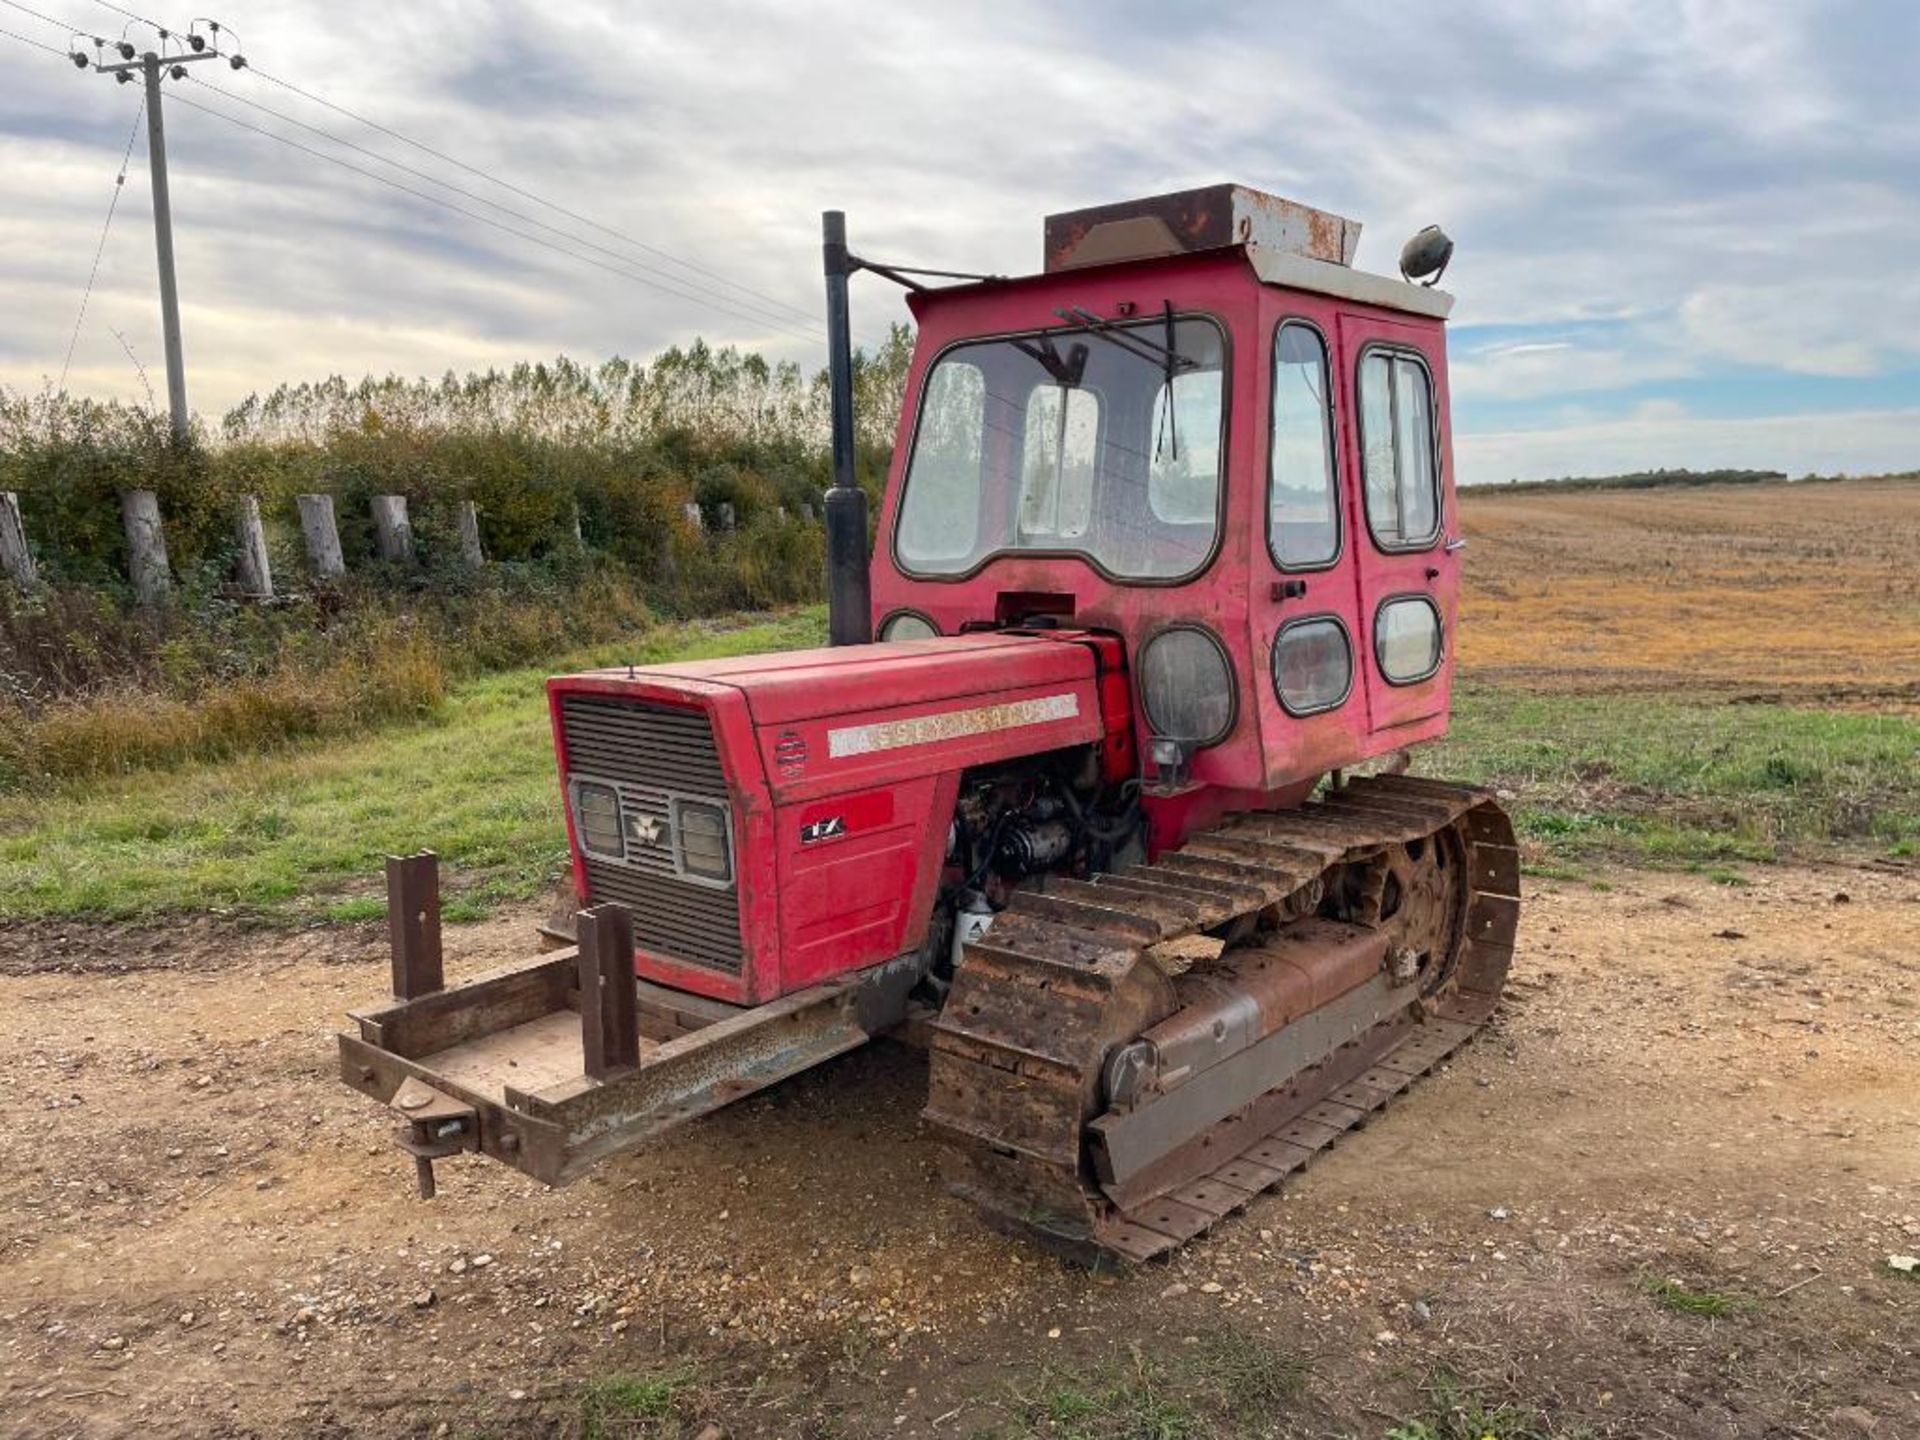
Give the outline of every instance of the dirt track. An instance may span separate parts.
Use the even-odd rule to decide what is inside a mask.
[[[1498,1030],[1291,1186],[1166,1264],[1119,1276],[1078,1274],[982,1230],[935,1186],[932,1147],[916,1123],[924,1060],[881,1044],[725,1112],[559,1193],[473,1159],[444,1163],[441,1198],[418,1203],[383,1116],[333,1081],[330,1033],[344,1010],[383,988],[383,942],[373,932],[230,942],[211,932],[0,931],[0,1323],[0,1432],[17,1436],[572,1433],[582,1379],[698,1360],[701,1408],[729,1434],[962,1435],[1016,1422],[1037,1376],[1227,1328],[1310,1358],[1307,1393],[1263,1420],[1280,1433],[1377,1435],[1412,1406],[1420,1371],[1439,1362],[1594,1433],[1661,1436],[1905,1435],[1920,1406],[1920,1284],[1888,1273],[1886,1256],[1920,1248],[1920,870],[1885,864],[1765,870],[1744,890],[1666,874],[1616,872],[1610,888],[1532,884],[1512,996]],[[1647,1275],[1754,1300],[1722,1320],[1666,1312],[1643,1293]],[[451,948],[478,969],[518,951],[525,916],[454,933]]]

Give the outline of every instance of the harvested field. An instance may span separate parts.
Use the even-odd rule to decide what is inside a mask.
[[[1624,491],[1468,491],[1462,498],[1463,525],[1470,540],[1461,662],[1475,679],[1489,683],[1582,692],[1649,691],[1677,696],[1775,700],[1824,706],[1920,709],[1920,581],[1913,570],[1920,551],[1920,478],[1696,487]]]

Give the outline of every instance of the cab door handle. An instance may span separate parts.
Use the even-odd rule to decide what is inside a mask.
[[[1274,580],[1270,589],[1270,599],[1275,602],[1303,597],[1307,592],[1307,582],[1303,579]]]
[[[1465,537],[1455,537],[1446,541],[1443,547],[1444,552],[1449,554],[1456,553],[1466,548],[1468,542]]]

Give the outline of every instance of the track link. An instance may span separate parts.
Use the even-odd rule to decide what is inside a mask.
[[[1051,878],[1043,890],[1019,892],[981,940],[967,947],[932,1037],[928,1120],[944,1133],[948,1184],[999,1228],[1027,1236],[1085,1263],[1144,1260],[1169,1251],[1245,1205],[1377,1113],[1475,1033],[1493,1011],[1510,963],[1518,912],[1518,859],[1511,823],[1488,791],[1419,777],[1383,776],[1355,779],[1297,810],[1238,815],[1150,864],[1084,881]],[[1179,1009],[1169,943],[1227,930],[1262,913],[1308,914],[1339,877],[1371,873],[1380,883],[1355,899],[1346,918],[1361,926],[1383,927],[1389,856],[1444,842],[1465,867],[1446,918],[1451,948],[1418,999],[1289,1076],[1228,1118],[1176,1139],[1145,1184],[1102,1188],[1091,1159],[1088,1126],[1107,1108],[1102,1071],[1111,1052]]]

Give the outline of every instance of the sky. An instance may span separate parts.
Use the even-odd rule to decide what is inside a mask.
[[[224,15],[252,69],[204,63],[167,88],[166,115],[190,402],[212,418],[255,389],[337,373],[435,374],[556,355],[645,357],[697,336],[819,365],[819,212],[844,208],[856,250],[904,262],[1007,274],[1038,269],[1043,214],[1231,179],[1362,220],[1359,266],[1392,274],[1401,241],[1431,221],[1456,238],[1450,347],[1457,475],[1466,483],[1679,466],[1869,473],[1920,468],[1920,10],[1906,0],[1456,0],[1452,5],[1265,3],[748,3],[641,6],[616,0],[255,3]],[[0,361],[0,384],[130,399],[166,398],[140,94],[14,37],[68,49],[72,32],[151,45],[153,30],[98,0],[0,0]],[[855,331],[869,338],[906,314],[891,286],[856,280]],[[102,227],[131,134],[131,165],[103,246]],[[192,15],[143,0],[127,8],[164,24]],[[75,327],[96,248],[99,274]]]

